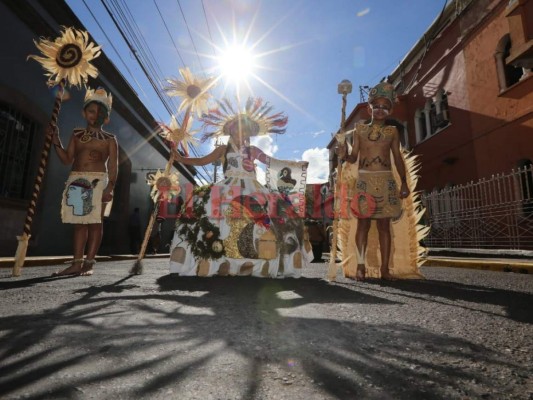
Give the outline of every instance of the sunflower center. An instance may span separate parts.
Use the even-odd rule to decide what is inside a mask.
[[[195,99],[201,92],[202,91],[201,88],[195,85],[188,85],[187,89],[187,93],[188,97]]]
[[[63,68],[72,68],[76,66],[81,61],[82,57],[82,51],[80,47],[75,44],[69,43],[62,46],[56,56],[56,61],[59,66]]]

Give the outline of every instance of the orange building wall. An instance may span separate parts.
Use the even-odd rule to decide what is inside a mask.
[[[469,63],[467,64],[468,90],[471,107],[471,129],[475,143],[477,169],[481,178],[503,172],[507,172],[518,166],[518,162],[523,159],[533,159],[533,75],[525,79],[500,94],[500,90],[494,53],[500,38],[509,32],[509,26],[505,15],[505,7],[501,7],[498,15],[481,29],[477,35],[470,40],[464,51]]]
[[[508,22],[504,14],[507,1],[478,0],[472,3],[472,8],[439,33],[426,54],[416,77],[416,83],[402,100],[404,104],[396,118],[408,121],[409,144],[416,144],[414,117],[417,108],[423,108],[427,98],[434,97],[437,90],[442,87],[447,91],[451,125],[413,146],[414,153],[420,156],[422,167],[418,189],[430,191],[435,188],[441,188],[448,184],[460,184],[508,171],[517,167],[519,160],[533,159],[533,77],[524,80],[501,94],[494,55],[499,41],[509,30]],[[411,82],[418,67],[417,62],[404,76],[405,85]],[[479,26],[472,30],[472,25],[480,22]],[[491,15],[486,13],[495,10]]]

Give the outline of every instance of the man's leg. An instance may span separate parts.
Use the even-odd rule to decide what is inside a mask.
[[[88,234],[88,226],[84,224],[75,224],[74,227],[73,250],[73,256],[74,258],[70,266],[63,270],[58,272],[54,272],[53,276],[71,275],[79,275],[82,271],[83,256],[87,242]]]
[[[379,235],[379,239],[381,260],[381,265],[380,270],[381,274],[381,278],[389,280],[394,278],[389,271],[389,264],[391,249],[390,218],[385,218],[381,219],[377,219],[377,226]]]
[[[358,260],[357,271],[356,276],[356,280],[361,281],[365,279],[365,269],[366,253],[368,234],[371,224],[371,219],[365,219],[359,218],[357,222],[356,241],[356,248]]]
[[[89,224],[88,227],[87,254],[86,259],[83,264],[81,275],[88,276],[93,274],[93,267],[96,262],[95,258],[100,246],[102,240],[103,234],[103,223],[99,223],[95,224]],[[103,222],[103,215],[106,207],[106,203],[102,203],[102,212],[101,219]]]

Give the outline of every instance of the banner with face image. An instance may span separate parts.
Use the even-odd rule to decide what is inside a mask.
[[[266,163],[266,186],[272,192],[278,192],[284,197],[289,199],[294,208],[294,210],[298,215],[305,216],[305,196],[308,162],[306,161],[295,161],[281,160],[271,157],[267,157]]]

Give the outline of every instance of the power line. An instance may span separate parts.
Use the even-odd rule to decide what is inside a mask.
[[[216,51],[214,46],[214,42],[212,36],[209,24],[205,7],[204,2],[204,0],[202,0],[202,7],[204,16],[206,23],[207,28],[211,44],[213,51],[213,53],[216,57]]]
[[[117,56],[131,77],[135,82],[140,90],[143,94],[146,99],[149,100],[149,98],[147,94],[144,90],[140,83],[135,77],[131,70],[129,69],[128,65],[124,60],[117,49],[114,45],[112,40],[109,37],[92,11],[87,4],[85,0],[82,0],[85,6],[97,25],[100,29],[104,36],[107,40],[109,44],[115,52]],[[161,119],[159,115],[157,116]]]
[[[180,0],[177,0],[177,3],[181,12],[183,18],[192,44],[199,62],[200,67],[202,71],[206,71],[205,70],[201,62],[200,56],[195,44],[193,37],[188,24],[187,19],[185,15],[181,6]]]
[[[170,115],[173,115],[173,112],[169,103],[168,104],[169,97],[162,94],[164,94],[161,89],[154,80],[153,76],[158,77],[157,71],[144,50],[143,46],[124,13],[116,1],[110,0],[116,10],[117,14],[121,20],[127,33],[131,36],[131,40],[127,36],[113,13],[107,5],[104,0],[100,0],[130,50],[133,54],[151,85]],[[199,177],[206,182],[210,181],[207,179],[197,170]],[[138,45],[139,51],[136,50],[130,41],[132,41]],[[204,170],[209,177],[207,169],[203,166]],[[162,81],[159,76],[159,81]]]
[[[153,0],[155,6],[158,12],[166,30],[170,38],[179,57],[183,66],[185,66],[186,65],[172,36],[163,16],[156,2],[156,0]]]

